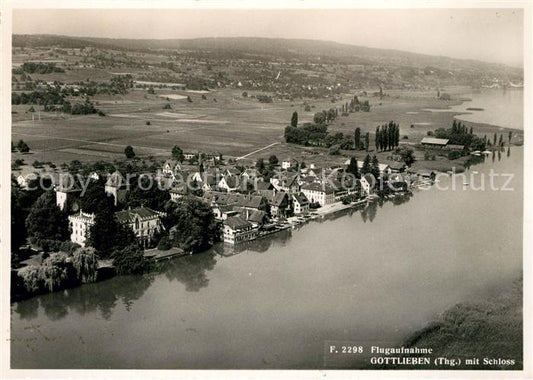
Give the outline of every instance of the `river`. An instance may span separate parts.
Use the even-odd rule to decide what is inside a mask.
[[[487,124],[523,130],[524,105],[522,89],[508,89],[504,91],[503,89],[482,89],[461,94],[466,98],[471,99],[459,105],[450,107],[451,111],[463,113],[460,115],[456,116],[457,119],[470,122],[482,123]],[[483,110],[467,110],[467,108],[480,108]]]
[[[13,303],[11,307],[11,363],[14,368],[323,368],[331,365],[324,361],[324,346],[331,341],[398,343],[414,331],[423,327],[452,305],[492,293],[502,284],[522,276],[522,187],[523,147],[512,147],[508,155],[505,151],[466,171],[468,186],[463,190],[463,179],[458,179],[459,190],[440,190],[436,187],[415,192],[412,197],[401,202],[374,203],[366,209],[308,224],[299,229],[255,242],[239,252],[220,244],[205,253],[174,260],[165,264],[156,272],[141,277],[127,276]],[[482,174],[489,175],[491,168],[500,173],[515,173],[511,185],[515,191],[476,191]],[[445,177],[438,183],[441,188],[451,183],[453,177]],[[338,369],[354,364],[340,363]],[[502,178],[495,183],[503,186]]]

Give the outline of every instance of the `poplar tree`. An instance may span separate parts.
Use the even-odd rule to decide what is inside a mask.
[[[291,126],[296,128],[298,124],[298,113],[295,111],[294,111],[291,118]]]

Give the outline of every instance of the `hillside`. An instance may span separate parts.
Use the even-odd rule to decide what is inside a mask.
[[[443,70],[481,70],[513,76],[519,80],[522,76],[522,69],[503,65],[472,60],[464,60],[438,56],[432,56],[396,50],[380,49],[344,44],[328,41],[293,39],[237,37],[233,38],[167,39],[163,40],[145,39],[120,39],[60,36],[54,35],[13,35],[13,47],[33,47],[54,46],[64,48],[81,48],[90,47],[110,49],[148,51],[167,50],[184,50],[194,52],[224,53],[244,57],[250,55],[277,57],[288,59],[300,59],[304,57],[326,63],[374,65],[379,64],[387,66],[407,66],[417,68],[424,68],[428,67]]]

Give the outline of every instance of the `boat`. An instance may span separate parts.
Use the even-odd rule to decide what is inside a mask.
[[[482,154],[487,155],[493,154],[491,153],[493,152],[486,150],[482,152]]]

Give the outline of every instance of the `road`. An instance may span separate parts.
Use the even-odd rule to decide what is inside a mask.
[[[275,143],[270,144],[262,148],[256,150],[240,157],[236,158],[236,160],[240,160],[245,158],[249,156],[264,150],[268,149],[273,146],[280,144],[279,142],[275,142]]]

